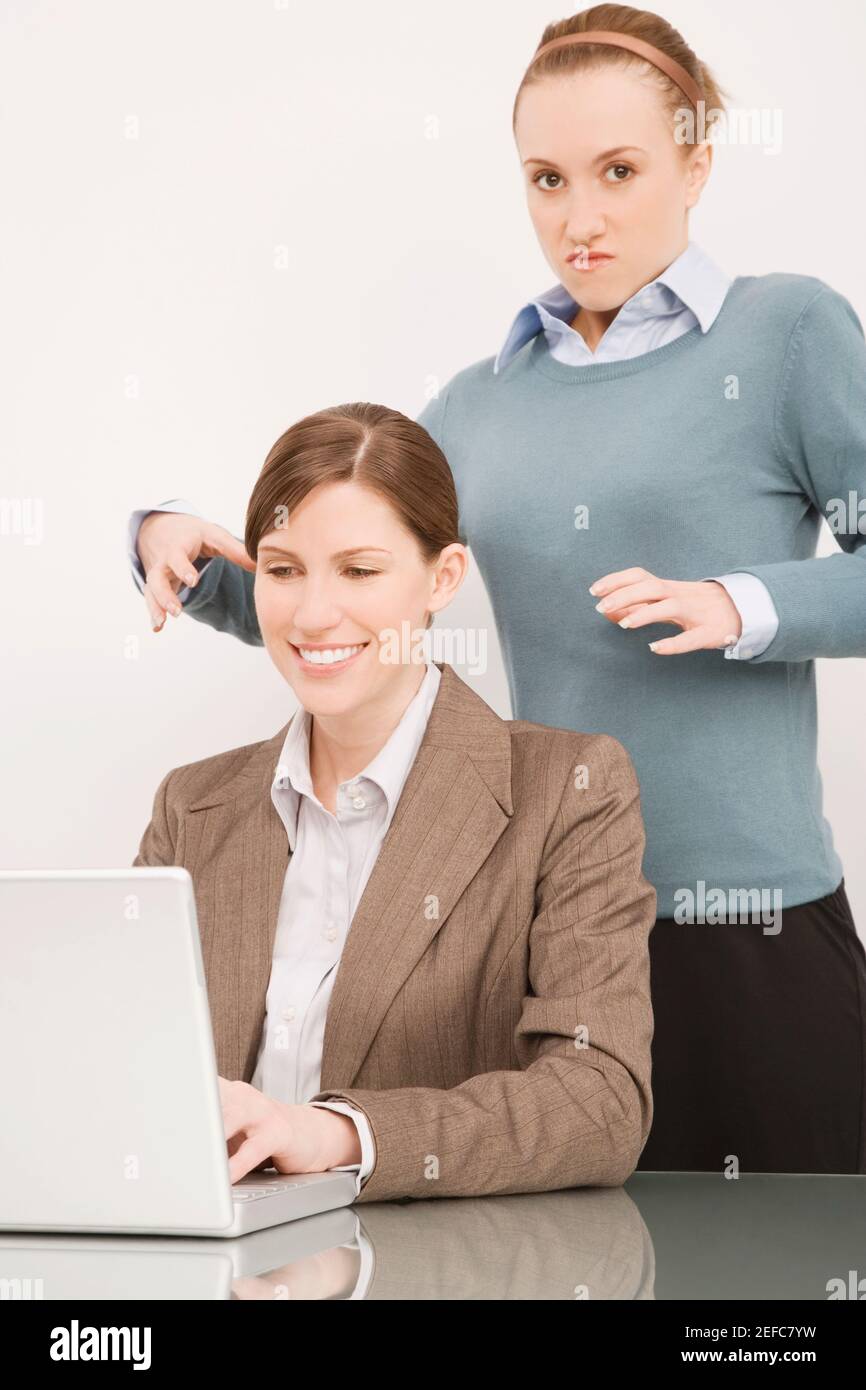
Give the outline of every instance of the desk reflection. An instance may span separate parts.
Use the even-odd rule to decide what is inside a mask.
[[[866,1177],[746,1174],[733,1181],[712,1173],[640,1173],[621,1188],[570,1190],[540,1194],[368,1204],[325,1213],[232,1240],[153,1237],[0,1234],[0,1299],[243,1300],[484,1300],[827,1299],[832,1280],[847,1280],[851,1270],[863,1270],[866,1253]]]

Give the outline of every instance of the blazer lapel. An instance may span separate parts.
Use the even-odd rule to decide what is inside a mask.
[[[196,904],[219,1076],[250,1081],[254,1071],[261,1039],[281,895],[291,854],[286,831],[271,798],[270,789],[289,724],[257,748],[240,770],[187,808],[186,840],[188,865],[196,880]]]
[[[511,815],[511,743],[508,725],[444,663],[437,663],[443,675],[423,739],[349,931],[337,972],[326,1019],[320,1090],[351,1087],[390,1004],[505,829]],[[251,1080],[260,1045],[280,902],[290,855],[286,832],[269,792],[289,725],[258,747],[241,768],[187,808],[188,867],[196,876],[196,904],[220,1076]]]

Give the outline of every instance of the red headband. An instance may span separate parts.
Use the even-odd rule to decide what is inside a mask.
[[[664,72],[688,97],[697,110],[699,102],[704,100],[702,91],[697,83],[680,64],[652,45],[636,37],[613,31],[585,31],[580,33],[568,34],[550,41],[537,50],[529,67],[543,54],[554,48],[568,44],[589,43],[622,47],[637,54]]]

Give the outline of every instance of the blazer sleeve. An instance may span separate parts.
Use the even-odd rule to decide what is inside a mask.
[[[416,1086],[378,1091],[364,1088],[322,1091],[313,1100],[344,1099],[358,1106],[369,1119],[376,1145],[376,1165],[357,1201],[533,1192],[590,1185],[618,1186],[634,1171],[653,1119],[650,1083],[652,1030],[648,938],[655,919],[656,895],[641,870],[645,839],[636,774],[625,749],[609,735],[582,736],[589,785],[579,787],[571,765],[539,865],[534,916],[530,927],[527,989],[514,1037],[519,1069],[484,1072],[448,1090]]]
[[[162,780],[155,793],[151,820],[142,837],[139,850],[133,862],[133,867],[144,867],[171,866],[176,863],[177,823],[177,816],[170,808],[168,789],[170,781],[176,769],[172,769]]]

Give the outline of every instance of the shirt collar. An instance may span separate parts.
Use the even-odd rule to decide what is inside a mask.
[[[640,318],[661,316],[687,309],[691,311],[704,333],[708,331],[720,311],[732,279],[692,240],[683,252],[648,285],[662,285],[665,294],[656,302],[644,293],[648,286],[642,286],[621,307],[617,317],[626,313]],[[514,319],[494,363],[494,373],[498,373],[543,328],[567,334],[576,332],[570,325],[580,306],[560,282],[523,306]]]
[[[420,746],[441,681],[441,672],[434,662],[428,662],[424,678],[387,741],[362,772],[341,785],[353,786],[365,779],[379,789],[387,802],[386,827],[390,824],[405,783]],[[309,764],[309,739],[312,717],[309,711],[302,708],[297,711],[288,728],[271,786],[271,797],[286,826],[291,850],[295,850],[300,797],[304,795],[320,804],[314,793]]]

